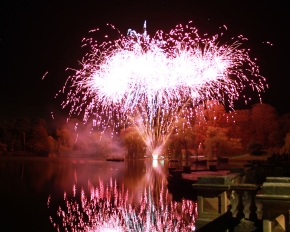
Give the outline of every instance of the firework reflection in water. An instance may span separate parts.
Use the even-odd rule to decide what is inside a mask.
[[[79,200],[74,186],[72,199],[68,199],[67,194],[64,192],[64,206],[59,206],[55,216],[50,216],[51,222],[57,231],[86,231],[90,232],[107,231],[125,231],[131,232],[142,231],[146,232],[169,231],[195,231],[195,219],[197,216],[197,204],[191,201],[183,199],[182,202],[177,202],[171,201],[167,191],[165,191],[163,186],[159,195],[154,199],[152,190],[149,188],[144,190],[139,199],[134,199],[133,194],[130,194],[129,191],[124,189],[124,185],[119,191],[116,182],[111,181],[106,187],[102,181],[99,182],[99,186],[95,187],[88,181],[88,186],[89,196],[87,196],[84,189],[81,188]]]
[[[218,43],[222,33],[207,37],[199,35],[197,28],[190,26],[191,21],[187,26],[178,25],[168,33],[159,30],[151,39],[146,32],[146,22],[144,26],[144,33],[140,34],[130,29],[126,37],[111,25],[111,26],[119,35],[119,39],[110,41],[107,34],[105,37],[106,41],[100,44],[94,38],[84,39],[84,46],[88,46],[91,50],[82,60],[80,70],[75,70],[75,74],[69,77],[63,89],[68,88],[67,99],[63,102],[62,107],[70,106],[70,115],[79,114],[84,111],[84,122],[91,116],[95,116],[92,124],[104,130],[109,127],[113,129],[113,133],[117,133],[120,129],[130,125],[134,126],[139,132],[151,154],[158,156],[162,151],[167,140],[172,133],[183,110],[191,110],[208,100],[216,100],[233,107],[234,100],[239,99],[242,92],[247,86],[258,92],[264,91],[265,79],[259,73],[259,68],[249,54],[250,49],[242,48],[242,44],[247,39],[240,35],[229,43]],[[248,102],[247,96],[243,96]]]

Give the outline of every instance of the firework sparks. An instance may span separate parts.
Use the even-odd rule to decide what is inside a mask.
[[[82,68],[69,78],[66,84],[70,89],[67,94],[67,99],[62,103],[63,107],[70,107],[70,115],[84,113],[84,120],[87,121],[90,116],[95,115],[96,125],[104,129],[109,125],[116,129],[129,124],[136,127],[150,151],[158,156],[161,152],[166,141],[172,132],[182,110],[209,100],[216,100],[233,107],[234,100],[238,99],[242,90],[249,86],[255,91],[260,92],[264,90],[265,78],[260,75],[258,67],[249,54],[249,49],[241,48],[242,41],[247,40],[240,34],[236,40],[229,44],[218,44],[219,35],[208,37],[200,37],[197,29],[189,24],[184,27],[179,25],[168,33],[157,31],[154,37],[150,38],[146,31],[146,21],[143,26],[144,34],[138,34],[133,30],[129,29],[126,37],[119,32],[119,39],[99,44],[91,38],[83,41],[92,50],[81,61]]]
[[[43,76],[42,75],[42,80],[44,80],[44,79],[48,73],[48,72],[47,70]]]
[[[102,181],[95,187],[89,181],[88,186],[89,196],[86,196],[86,191],[82,188],[79,200],[73,191],[73,199],[68,199],[67,194],[64,194],[64,205],[58,207],[56,214],[49,217],[51,222],[57,231],[90,231],[95,232],[102,231],[142,231],[146,232],[169,231],[194,231],[195,227],[194,225],[197,214],[197,204],[191,201],[183,199],[181,203],[168,200],[168,194],[163,187],[157,197],[159,199],[154,199],[152,190],[148,189],[141,194],[140,199],[134,199],[129,193],[122,188],[118,191],[117,184],[110,181],[110,185],[105,185]],[[48,207],[51,201],[49,196]]]

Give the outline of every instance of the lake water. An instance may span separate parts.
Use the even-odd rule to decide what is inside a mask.
[[[192,200],[175,201],[167,189],[168,162],[164,160],[157,161],[147,160],[126,160],[122,162],[113,162],[88,159],[59,159],[37,158],[16,158],[0,157],[0,202],[1,208],[0,231],[62,231],[75,229],[77,231],[147,231],[173,231],[173,228],[181,228],[175,231],[194,231],[194,219],[197,215],[197,204]]]

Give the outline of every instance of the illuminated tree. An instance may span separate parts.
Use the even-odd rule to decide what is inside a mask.
[[[66,156],[70,154],[70,152],[72,152],[75,139],[75,137],[71,131],[67,129],[57,129],[56,132],[57,139],[58,143],[57,152],[58,156],[63,157],[61,156]]]
[[[57,142],[52,136],[48,136],[47,141],[48,139],[49,148],[49,152],[48,156],[51,157],[56,157],[57,155]]]
[[[171,137],[171,143],[173,143],[173,147],[174,151],[175,151],[175,155],[179,156],[181,154],[176,154],[176,153],[180,153],[183,149],[185,157],[182,157],[188,159],[190,154],[189,148],[190,149],[194,149],[195,147],[195,142],[196,132],[194,131],[193,122],[194,124],[194,119],[190,119],[183,117],[181,117],[176,125],[176,128],[173,135]],[[173,150],[172,153],[174,153]]]
[[[210,100],[212,101],[207,101],[203,110],[202,111],[205,121],[206,125],[209,126],[214,126],[227,127],[227,114],[224,106],[218,102],[216,101]]]
[[[0,155],[3,155],[7,153],[7,145],[0,142]]]
[[[277,135],[278,140],[276,144],[276,146],[280,148],[284,146],[285,140],[284,140],[288,132],[289,133],[290,131],[290,112],[286,113],[279,117],[279,131],[278,137]],[[277,151],[276,153],[278,153]]]
[[[36,119],[21,118],[17,119],[12,119],[9,121],[4,121],[1,125],[1,139],[2,143],[6,145],[7,151],[12,153],[19,152],[23,155],[27,155],[28,153],[32,153],[38,155],[47,155],[49,151],[47,139],[48,135],[46,127],[46,122],[42,119]]]
[[[125,142],[127,149],[128,152],[127,155],[128,158],[133,158],[142,157],[145,155],[146,151],[146,146],[141,136],[135,127],[127,127],[126,129],[122,129],[121,131],[121,135],[123,138]]]
[[[284,140],[285,142],[283,149],[285,152],[286,153],[288,153],[289,155],[290,151],[290,132],[288,133],[287,134]]]
[[[216,101],[207,101],[203,108],[199,107],[196,111],[194,119],[194,123],[193,128],[195,132],[195,149],[200,151],[200,152],[204,150],[205,146],[205,142],[209,135],[207,132],[209,127],[221,128],[221,130],[228,130],[230,123],[229,125],[227,113],[224,106],[218,102]]]
[[[16,120],[15,119],[11,119],[13,120],[7,121],[5,119],[1,125],[1,136],[3,144],[6,144],[8,153],[9,152],[13,152],[18,149],[20,149],[19,135],[17,130],[15,127]]]
[[[42,119],[35,119],[30,121],[30,128],[29,132],[27,136],[27,140],[26,144],[27,150],[37,155],[43,156],[47,156],[49,154],[50,148],[48,139],[48,135],[46,127],[46,122]]]
[[[27,138],[26,137],[28,132],[29,132],[31,126],[30,124],[31,122],[32,121],[27,118],[20,118],[16,120],[15,124],[15,128],[18,130],[20,142],[22,145],[23,150],[27,149],[26,148],[26,142]]]
[[[251,111],[247,109],[245,110],[237,110],[228,114],[229,121],[228,122],[228,134],[230,138],[235,139],[239,139],[244,150],[245,152],[247,146],[251,140],[252,139],[253,131],[252,125],[250,119]]]
[[[240,146],[239,140],[234,140],[230,139],[227,135],[227,129],[223,128],[213,127],[208,127],[207,132],[207,137],[205,141],[205,151],[207,156],[209,160],[214,160],[225,156],[227,157],[232,154],[232,150],[235,149],[239,148]]]
[[[279,129],[278,119],[278,115],[276,109],[270,105],[266,104],[256,104],[252,107],[250,119],[251,119],[251,126],[253,130],[253,134],[252,138],[263,145],[266,149],[272,146],[275,146],[276,141],[272,141],[276,139],[276,135]]]
[[[85,154],[89,155],[92,157],[102,158],[106,158],[109,156],[114,155],[113,152],[113,141],[110,135],[111,134],[105,134],[101,132],[97,131],[89,134],[85,137],[85,141],[81,141],[83,142],[83,147],[86,147],[85,151],[81,151],[86,153]],[[122,154],[121,148],[118,155]]]

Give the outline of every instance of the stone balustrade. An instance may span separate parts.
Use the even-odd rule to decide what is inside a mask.
[[[200,232],[205,231],[232,231],[236,232],[251,231],[277,232],[284,231],[290,231],[289,213],[290,207],[290,177],[267,177],[262,186],[251,184],[243,183],[245,176],[241,175],[242,170],[231,170],[234,171],[240,171],[240,173],[230,173],[225,176],[214,175],[202,176],[199,177],[197,183],[192,185],[192,188],[196,190],[198,205],[198,217],[196,220],[196,231]]]
[[[239,227],[241,231],[249,231],[257,229],[254,222],[258,219],[256,214],[257,208],[255,198],[257,192],[259,188],[259,186],[252,184],[244,184],[240,182],[243,180],[241,173],[230,173],[229,175],[223,176],[205,176],[199,177],[197,183],[192,186],[197,192],[198,210],[198,217],[196,220],[196,227],[197,231],[231,231],[235,228],[237,232]],[[248,209],[247,221],[239,222],[246,218],[245,212],[245,205],[247,205]],[[248,202],[244,201],[246,193]]]
[[[252,165],[242,168],[233,168],[225,174],[222,174],[218,171],[209,175],[205,172],[197,176],[197,182],[190,185],[197,196],[198,210],[198,216],[196,219],[196,232],[209,231],[224,231],[243,232],[258,231],[271,232],[290,231],[289,211],[290,209],[290,178],[285,176],[290,176],[290,163],[288,162],[279,165],[267,164]],[[183,177],[185,170],[171,170],[172,176],[181,182],[184,178]]]

